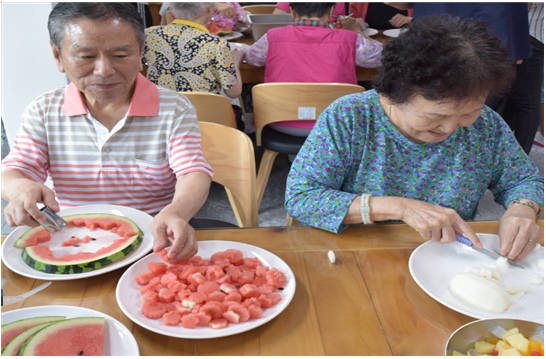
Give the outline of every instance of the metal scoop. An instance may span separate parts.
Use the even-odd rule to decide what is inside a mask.
[[[46,221],[41,221],[37,219],[35,220],[39,223],[47,230],[52,234],[57,232],[63,229],[67,224],[67,223],[63,218],[58,215],[52,210],[46,206],[39,210],[46,216]]]

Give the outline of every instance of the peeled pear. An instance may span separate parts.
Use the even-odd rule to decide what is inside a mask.
[[[465,272],[457,274],[451,281],[449,287],[453,294],[470,305],[483,310],[496,313],[501,313],[507,310],[512,302],[510,294],[499,285],[492,281],[472,273]]]

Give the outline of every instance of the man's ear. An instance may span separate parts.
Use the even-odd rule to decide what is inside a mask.
[[[63,72],[64,74],[65,70],[62,64],[61,55],[59,51],[56,47],[51,41],[50,44],[50,45],[52,49],[53,55],[57,65],[58,69],[62,74]]]
[[[296,16],[293,10],[292,11],[292,7],[289,7],[291,16],[295,19],[296,19]]]

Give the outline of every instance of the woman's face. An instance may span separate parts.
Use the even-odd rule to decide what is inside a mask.
[[[411,141],[418,144],[429,143],[435,143],[444,141],[456,130],[461,127],[468,127],[472,125],[480,115],[486,99],[470,99],[460,102],[446,100],[432,101],[426,99],[419,95],[414,97],[406,103],[397,105],[384,97],[382,97],[380,101],[386,113],[397,129]]]

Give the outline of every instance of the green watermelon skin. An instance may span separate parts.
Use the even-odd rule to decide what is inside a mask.
[[[24,248],[22,254],[23,261],[28,265],[36,270],[47,273],[54,274],[72,274],[83,273],[102,268],[123,258],[138,248],[143,239],[140,235],[135,235],[128,241],[128,245],[100,258],[92,260],[88,260],[78,263],[69,263],[55,262],[42,258],[33,252],[35,247],[41,247],[43,246],[28,247]]]
[[[99,317],[82,317],[64,320],[54,323],[40,330],[30,337],[21,347],[17,356],[103,356],[104,346],[104,334],[105,318]]]

